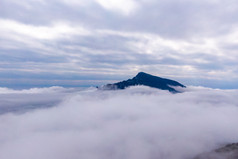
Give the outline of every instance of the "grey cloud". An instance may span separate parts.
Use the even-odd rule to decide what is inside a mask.
[[[128,20],[128,28],[132,29],[136,26],[141,31],[154,32],[166,37],[177,38],[191,38],[194,36],[210,36],[229,32],[230,28],[229,24],[237,25],[237,20],[233,16],[237,11],[237,5],[234,5],[234,1],[225,2],[221,1],[212,2],[208,1],[176,1],[172,0],[170,1],[154,1],[151,3],[144,2],[143,9]],[[149,10],[149,13],[144,11]]]
[[[26,8],[7,1],[2,2],[6,9],[1,12],[3,17],[17,19],[26,23],[34,23],[36,24],[49,23],[53,20],[67,20],[76,22],[80,22],[90,27],[119,30],[124,31],[138,31],[155,33],[166,37],[177,38],[190,38],[194,36],[208,36],[230,32],[230,24],[237,25],[237,18],[233,17],[237,14],[237,7],[235,1],[229,1],[225,2],[221,1],[215,1],[211,2],[207,1],[201,1],[197,2],[193,1],[179,1],[172,0],[168,1],[138,1],[141,7],[133,14],[129,16],[122,16],[105,10],[95,2],[91,1],[90,5],[83,6],[77,5],[75,7],[69,6],[59,1],[53,1],[41,3],[36,2],[31,4],[32,5],[28,10]],[[16,12],[10,12],[9,8],[14,8]],[[27,0],[25,3],[29,3]]]
[[[19,62],[23,62],[21,61],[28,62],[51,63],[60,63],[67,62],[67,58],[66,60],[64,56],[45,55],[43,55],[39,53],[34,51],[35,50],[21,49],[22,50],[14,49],[0,49],[1,55],[1,62],[10,62],[12,67],[14,67],[14,63]],[[2,64],[1,68],[5,67]],[[5,66],[6,68],[6,65]]]

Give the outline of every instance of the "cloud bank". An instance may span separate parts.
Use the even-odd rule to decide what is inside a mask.
[[[224,144],[238,141],[238,130],[237,126],[238,116],[238,104],[237,100],[238,90],[218,90],[199,87],[190,87],[186,88],[184,93],[172,94],[166,91],[159,90],[146,87],[132,87],[128,89],[116,91],[100,91],[93,88],[75,92],[70,90],[71,93],[63,96],[58,96],[62,90],[53,88],[49,89],[50,94],[45,91],[34,92],[42,99],[56,95],[61,102],[50,108],[30,110],[26,109],[25,113],[18,114],[6,112],[0,116],[0,158],[15,159],[40,159],[44,158],[57,159],[76,159],[80,158],[85,159],[119,159],[123,158],[128,159],[134,158],[139,159],[188,159],[193,157],[200,153],[209,151],[224,145]],[[6,96],[18,96],[27,92],[17,93],[9,91]],[[32,101],[31,96],[21,99],[26,103]],[[19,100],[15,100],[15,104],[19,105]],[[40,97],[41,92],[44,96]],[[2,92],[0,96],[3,97]]]

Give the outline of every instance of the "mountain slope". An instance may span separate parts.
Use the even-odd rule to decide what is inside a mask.
[[[229,144],[223,147],[210,152],[205,153],[201,154],[194,158],[195,159],[238,159],[238,143],[231,143],[233,144]]]
[[[147,86],[164,90],[167,90],[174,93],[175,93],[179,92],[172,87],[185,87],[185,86],[176,81],[155,76],[143,72],[139,72],[136,76],[131,79],[125,80],[127,81],[122,81],[117,83],[111,84],[109,84],[102,86],[102,89],[110,90],[123,89],[124,89],[131,86],[142,85]]]

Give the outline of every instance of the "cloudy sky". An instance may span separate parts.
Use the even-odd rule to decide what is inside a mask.
[[[79,86],[98,85],[133,77],[137,72],[142,71],[163,77],[178,80],[186,85],[198,85],[222,88],[238,88],[238,10],[238,3],[234,0],[201,0],[197,1],[189,0],[75,0],[0,0],[0,87],[22,87],[59,85],[66,86]]]

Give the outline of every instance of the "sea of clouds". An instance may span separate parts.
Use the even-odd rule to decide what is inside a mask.
[[[182,90],[183,93],[173,94],[167,91],[159,90],[142,86],[138,86],[129,88],[125,90],[111,91],[98,90],[94,88],[90,88],[81,90],[77,89],[57,87],[43,88],[37,88],[26,90],[13,90],[5,88],[0,88],[0,158],[3,159],[113,159],[190,159],[199,154],[204,152],[208,152],[229,143],[238,142],[238,128],[237,124],[238,120],[238,90],[223,90],[198,87],[188,87]]]

